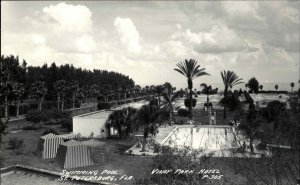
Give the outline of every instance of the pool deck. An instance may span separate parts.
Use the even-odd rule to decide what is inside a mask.
[[[151,136],[153,137],[148,139],[154,139],[154,142],[160,145],[166,145],[166,141],[174,134],[174,132],[180,128],[233,128],[232,126],[226,125],[198,125],[184,124],[186,125],[181,125],[163,126],[159,127],[159,131],[156,136]],[[246,158],[244,157],[253,158],[259,158],[263,155],[267,156],[271,156],[272,155],[269,150],[265,151],[261,151],[255,150],[253,154],[247,148],[245,153],[239,153],[233,152],[232,148],[230,149],[206,149],[202,152],[202,156],[203,154],[208,155],[213,155],[213,157],[231,157]],[[153,149],[150,149],[146,151],[141,152],[141,147],[137,147],[137,144],[136,144],[129,149],[125,152],[125,153],[133,155],[137,155],[141,156],[142,155],[154,156],[158,154],[159,153],[154,153]],[[246,139],[244,137],[238,137],[236,136],[239,141],[244,140]],[[249,145],[247,140],[246,140],[246,144],[248,144]]]

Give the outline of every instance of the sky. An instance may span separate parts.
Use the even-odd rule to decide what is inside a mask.
[[[196,87],[201,83],[222,83],[220,71],[225,70],[233,70],[246,82],[252,77],[256,77],[260,83],[276,82],[281,83],[299,82],[299,35],[300,21],[299,16],[300,2],[294,1],[189,1],[120,1],[65,1],[1,1],[1,55],[18,55],[20,59],[25,59],[29,65],[37,66],[54,62],[58,65],[68,64],[87,69],[102,69],[119,72],[129,76],[139,85],[158,84],[170,82],[178,87],[186,83],[186,79],[180,74],[174,70],[176,64],[187,59],[194,59],[212,76],[205,76],[195,79],[194,83]]]

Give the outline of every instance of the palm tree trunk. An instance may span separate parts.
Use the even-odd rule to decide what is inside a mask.
[[[226,105],[224,105],[223,114],[223,118],[226,119],[227,118],[226,111]]]
[[[171,103],[170,110],[169,115],[170,113],[169,118],[170,116],[169,120],[170,118],[170,125],[172,125],[173,116],[173,112],[172,101]]]
[[[60,94],[58,94],[57,99],[57,108],[59,111],[60,103]]]
[[[190,120],[194,119],[193,118],[192,109],[193,98],[192,100],[192,88],[190,88],[189,98],[190,100],[189,108],[190,114]]]
[[[64,110],[64,97],[63,95],[62,100],[61,110]]]
[[[75,107],[75,93],[73,93],[72,102],[72,106],[74,110]]]
[[[225,120],[227,118],[226,111],[226,101],[227,95],[228,87],[225,87],[224,94],[224,100],[225,100],[224,104],[223,117]]]
[[[207,106],[209,102],[209,94],[207,92]]]
[[[42,106],[42,98],[40,98],[38,102],[38,110],[40,110],[41,112]]]
[[[20,100],[18,98],[17,100],[17,108],[16,115],[18,118],[19,114],[20,104]]]
[[[8,98],[6,94],[5,99],[5,118],[8,118]]]
[[[160,92],[158,95],[158,107],[160,107],[160,100],[161,102],[160,96]]]

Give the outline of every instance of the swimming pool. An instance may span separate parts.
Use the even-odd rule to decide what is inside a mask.
[[[162,145],[179,148],[188,147],[196,150],[200,150],[207,154],[212,154],[215,156],[223,156],[226,152],[228,156],[231,151],[240,147],[238,140],[235,133],[235,128],[231,126],[221,125],[200,125],[198,126],[190,126],[178,127],[171,132],[165,139],[162,143]]]

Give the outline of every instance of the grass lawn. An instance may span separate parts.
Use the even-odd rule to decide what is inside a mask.
[[[76,170],[96,170],[100,173],[104,170],[117,170],[117,178],[123,175],[132,176],[136,179],[141,178],[148,178],[151,176],[153,157],[141,156],[135,156],[123,155],[123,152],[130,148],[137,141],[133,138],[125,139],[114,138],[116,139],[99,139],[105,143],[104,148],[105,148],[104,153],[94,152],[92,157],[96,160],[96,164],[88,167],[77,168]],[[16,164],[21,164],[43,169],[59,172],[63,169],[52,159],[45,160],[38,157],[35,152],[39,138],[46,128],[40,130],[26,130],[15,133],[9,133],[2,135],[1,148],[4,166],[8,166]],[[233,166],[234,163],[244,159],[232,158],[211,158],[211,169],[219,169],[224,176],[221,180],[213,180],[208,184],[215,184],[234,185],[247,184],[248,180],[237,171]],[[17,137],[24,141],[25,146],[21,153],[19,154],[8,148],[8,144],[9,138]],[[223,119],[223,110],[217,110],[217,125],[228,125],[229,120],[233,119],[233,113],[227,111],[227,119]],[[194,117],[195,121],[205,124],[209,123],[204,111],[194,110]],[[69,133],[67,131],[60,128],[60,125],[46,125],[47,128],[52,127],[56,129],[61,134]],[[8,127],[13,130],[14,130],[29,123],[24,122],[23,123],[13,124]],[[127,185],[133,183],[132,179],[128,181],[121,180],[114,183]],[[189,118],[185,118],[176,116],[176,120],[186,120]],[[258,164],[260,163],[260,159],[252,159]],[[245,161],[246,164],[249,161]]]
[[[26,130],[15,133],[8,133],[2,136],[1,149],[2,154],[3,166],[9,166],[13,165],[18,164],[26,165],[38,168],[45,169],[58,172],[62,172],[62,168],[52,159],[42,159],[35,154],[35,152],[39,138],[45,129],[40,130]],[[117,139],[102,139],[101,141],[105,142],[105,151],[104,156],[96,153],[97,161],[96,165],[87,167],[76,168],[82,170],[98,170],[100,174],[104,170],[118,170],[118,176],[126,175],[129,176],[134,176],[134,178],[142,178],[147,172],[151,170],[152,158],[144,156],[135,156],[123,155],[122,153],[129,148],[135,143],[135,139],[121,139],[123,140]],[[24,146],[20,154],[15,151],[8,148],[8,144],[9,138],[19,137],[18,138],[24,141]],[[52,127],[56,129],[60,134],[69,133],[62,129],[61,129],[59,125],[48,125],[47,128]],[[130,181],[120,181],[119,184],[129,184],[133,182],[132,180]],[[15,128],[17,125],[10,125],[10,128]],[[23,125],[28,123],[22,123]]]

